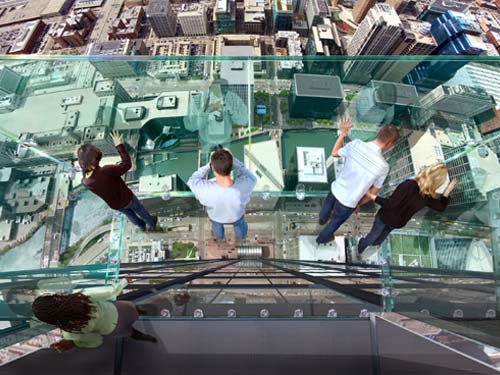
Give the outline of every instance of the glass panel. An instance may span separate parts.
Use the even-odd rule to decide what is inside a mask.
[[[300,308],[304,316],[324,316],[330,309],[328,298],[334,299],[338,316],[359,316],[360,310],[393,311],[436,318],[434,322],[467,328],[468,336],[488,330],[474,321],[488,322],[498,314],[498,275],[500,212],[500,129],[498,115],[500,67],[495,57],[393,56],[283,58],[266,56],[218,58],[90,59],[75,57],[4,59],[0,65],[0,279],[8,290],[12,283],[29,284],[33,290],[40,280],[64,275],[76,283],[105,284],[130,276],[131,284],[124,295],[146,302],[155,298],[174,299],[179,288],[203,303],[206,316],[227,316],[227,302],[241,306],[238,315],[258,316],[264,307],[273,315],[292,316]],[[324,227],[318,225],[318,215],[331,186],[346,166],[345,160],[329,156],[338,137],[339,118],[346,115],[355,123],[344,143],[373,140],[381,126],[390,122],[398,127],[401,137],[383,156],[391,167],[378,195],[388,198],[402,181],[415,178],[422,168],[441,161],[447,168],[446,182],[458,180],[444,212],[425,208],[362,254],[357,256],[357,242],[371,230],[379,205],[366,203],[339,228],[335,241],[318,247],[315,240]],[[248,236],[242,244],[234,241],[234,230],[226,225],[227,242],[214,242],[208,215],[186,185],[193,172],[208,162],[211,151],[218,145],[226,147],[257,176],[257,183],[247,207]],[[82,172],[74,153],[81,144],[92,143],[102,151],[101,165],[117,163],[118,156],[109,138],[113,129],[120,133],[133,162],[123,180],[158,219],[158,232],[143,232],[82,185]],[[27,317],[9,313],[2,293],[6,321],[25,321]],[[180,313],[173,307],[173,316],[193,316],[195,307],[192,303]],[[250,257],[262,258],[260,263],[230,261]],[[262,292],[264,302],[255,302]],[[281,303],[283,310],[271,310]]]

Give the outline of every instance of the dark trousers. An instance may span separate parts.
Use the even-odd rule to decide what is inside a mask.
[[[372,246],[377,246],[383,243],[390,233],[394,228],[384,223],[381,219],[378,212],[376,216],[371,231],[363,238],[361,238],[358,244],[358,253],[362,253],[367,247]]]
[[[327,243],[331,240],[333,235],[340,226],[350,217],[354,210],[355,209],[343,205],[339,202],[331,192],[329,192],[324,202],[320,212],[319,217],[320,223],[326,223],[329,219],[328,223],[319,235],[316,240],[317,244]]]
[[[139,227],[144,230],[146,229],[146,224],[151,228],[155,228],[156,224],[155,220],[134,194],[130,203],[124,208],[119,210],[121,212],[126,215],[129,220],[135,225]]]

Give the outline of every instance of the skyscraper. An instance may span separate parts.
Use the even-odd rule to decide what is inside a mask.
[[[119,60],[113,61],[93,59],[91,63],[101,74],[105,78],[114,78],[129,77],[138,75],[143,64],[136,61],[124,60]],[[97,43],[92,43],[89,45],[87,54],[93,56],[107,56],[111,55],[116,56],[127,56],[131,54],[135,41],[130,39],[123,39]]]
[[[94,85],[94,92],[97,96],[102,97],[111,96],[115,96],[117,103],[129,102],[133,100],[130,95],[127,91],[118,80],[114,79],[108,79],[104,80],[96,81]]]
[[[214,29],[217,34],[234,33],[235,29],[236,11],[236,6],[235,1],[231,0],[217,0],[213,13],[214,15]]]
[[[272,4],[274,31],[288,31],[292,30],[293,18],[294,13],[292,0],[274,0]]]
[[[357,0],[354,7],[352,12],[353,18],[356,23],[359,23],[363,21],[367,14],[370,9],[376,4],[377,0]]]
[[[181,10],[178,14],[178,19],[181,26],[182,31],[184,35],[189,36],[196,35],[194,36],[206,35],[208,30],[207,10],[206,5],[201,3],[199,4],[189,4],[191,5],[183,4],[181,6]]]
[[[147,14],[150,21],[152,27],[157,37],[168,37],[175,36],[177,27],[177,20],[175,15],[170,4],[170,0],[151,0],[148,7]]]
[[[496,105],[495,109],[489,113],[480,116],[476,119],[480,124],[480,129],[483,134],[488,133],[496,129],[500,129],[500,89],[497,84],[500,80],[500,68],[490,65],[479,63],[469,63],[457,71],[453,78],[446,82],[447,85],[456,85],[460,84],[473,87],[478,87],[483,89],[495,99]]]
[[[372,80],[364,89],[360,91],[354,101],[356,109],[356,120],[359,122],[377,124],[392,123],[396,120],[400,121],[401,116],[408,115],[411,110],[419,107],[419,96],[414,86],[391,82]]]
[[[324,17],[317,26],[312,27],[307,46],[307,55],[319,55],[328,56],[341,54],[342,50],[342,46],[339,35],[335,25],[331,21],[328,17]]]
[[[248,144],[244,146],[244,161],[246,166],[254,173],[257,178],[257,182],[255,187],[255,191],[282,192],[285,186],[284,182],[283,169],[280,153],[277,142],[273,140],[268,140],[270,141],[258,142],[251,145],[251,148]],[[276,198],[273,206],[277,200]]]
[[[453,198],[450,202],[450,206],[461,205],[472,205],[476,203],[486,201],[488,193],[500,188],[500,181],[498,177],[500,174],[500,164],[497,155],[489,147],[484,145],[473,148],[467,144],[455,147],[449,147],[443,146],[444,155],[450,179],[457,179],[457,186],[453,193]]]
[[[306,4],[307,0],[292,0],[293,2],[293,11],[295,14],[299,13],[303,14],[306,6]]]
[[[309,28],[318,24],[323,17],[329,17],[330,13],[327,0],[307,0],[305,10],[306,19],[308,24]]]
[[[486,49],[481,37],[481,30],[474,18],[470,18],[462,13],[449,11],[432,23],[431,28],[431,32],[438,46],[436,53],[440,55],[478,55],[484,53]]]
[[[317,25],[312,27],[311,30],[306,48],[307,55],[328,56],[341,55],[343,50],[339,34],[335,25],[328,17],[325,17],[320,20]],[[310,60],[305,62],[309,73],[324,74],[331,72],[338,74],[339,63],[334,61],[316,60],[318,61]]]
[[[500,110],[500,87],[497,85],[500,80],[500,68],[493,66],[480,63],[469,63],[457,71],[452,79],[446,82],[446,85],[463,85],[473,87],[478,87],[484,89],[489,95],[493,96],[496,102],[496,108]]]
[[[276,44],[276,52],[286,56],[302,56],[302,52],[299,34],[293,31],[278,31],[275,36]],[[285,78],[290,78],[293,73],[302,71],[304,64],[301,60],[284,60],[279,62],[278,74],[280,78],[287,77]]]
[[[466,12],[473,2],[465,0],[434,0],[426,6],[424,1],[421,5],[425,7],[424,8],[418,17],[421,20],[429,22],[433,22],[439,17],[443,15],[449,11],[462,12]]]
[[[254,105],[253,89],[254,91],[254,72],[255,66],[251,62],[239,60],[226,60],[220,62],[220,78],[227,81],[227,89],[239,96],[245,105],[252,109]],[[225,45],[222,49],[222,56],[254,56],[256,50],[251,46]],[[253,115],[253,111],[249,112]]]
[[[433,135],[430,130],[422,131],[414,131],[404,133],[391,150],[384,153],[384,156],[388,161],[391,167],[387,178],[384,184],[384,190],[386,193],[391,192],[402,182],[410,178],[414,178],[422,168],[444,160],[443,150],[440,143]]]
[[[386,0],[385,3],[394,7],[397,13],[400,14],[404,12],[406,12],[405,11],[411,3],[415,3],[415,0]]]
[[[436,47],[436,43],[430,33],[430,24],[423,22],[419,22],[406,20],[403,24],[404,30],[402,34],[402,42],[396,47],[392,53],[394,55],[409,55],[420,56],[432,54]],[[405,76],[419,64],[418,60],[407,60],[403,61],[387,61],[378,67],[374,78],[394,82],[401,82]]]
[[[381,3],[374,5],[369,11],[367,15],[360,25],[347,48],[347,55],[351,56],[368,55],[391,55],[396,48],[403,42],[403,29],[400,18],[392,6]],[[366,84],[374,77],[381,62],[377,61],[359,61],[351,60],[344,63],[344,81]]]
[[[293,79],[288,102],[290,117],[327,119],[332,118],[343,99],[344,94],[342,85],[338,76],[309,74],[295,74]]]
[[[240,27],[242,26],[246,34],[263,34],[265,30],[266,24],[266,17],[264,3],[262,2],[251,0],[244,0],[243,25],[239,25]]]
[[[437,44],[434,54],[441,55],[480,55],[486,53],[487,48],[481,37],[481,31],[475,20],[470,18],[463,13],[453,12],[449,11],[434,21],[431,27],[431,32]],[[467,61],[434,61],[432,62],[424,62],[420,64],[405,77],[407,83],[427,88],[434,88],[453,77],[454,73],[464,65]]]
[[[495,100],[486,91],[479,87],[473,87],[462,85],[449,86],[447,85],[441,85],[436,88],[421,98],[420,105],[425,110],[430,110],[439,111],[461,115],[469,117],[473,117],[479,114],[495,107]]]

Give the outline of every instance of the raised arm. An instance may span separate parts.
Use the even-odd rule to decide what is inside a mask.
[[[429,197],[426,201],[426,205],[432,209],[441,212],[443,212],[446,208],[448,204],[449,199],[443,195],[439,198],[433,198]]]
[[[81,294],[82,293],[90,297],[95,300],[110,300],[116,298],[123,290],[128,284],[127,279],[121,279],[119,282],[108,286],[94,287],[86,288],[81,290]]]
[[[210,164],[206,164],[198,169],[199,170],[195,171],[189,179],[187,183],[187,184],[191,190],[195,195],[197,194],[205,188],[208,184],[207,180],[206,179],[211,169]]]
[[[448,204],[449,198],[448,198],[451,193],[454,189],[456,187],[457,181],[458,180],[454,179],[448,185],[443,194],[440,198],[434,199],[436,198],[428,198],[426,201],[426,205],[431,208],[433,209],[441,212],[445,210]]]
[[[256,176],[249,170],[246,167],[242,162],[235,158],[233,158],[233,165],[237,170],[237,176],[234,182],[239,185],[241,190],[244,194],[243,201],[246,205],[250,200],[252,191],[255,187],[257,180]]]
[[[236,180],[241,180],[239,179],[251,181],[253,186],[255,186],[257,179],[255,175],[249,170],[246,167],[242,162],[235,158],[233,158],[233,165],[237,170],[237,175]]]
[[[63,331],[63,337],[65,341],[71,342],[76,346],[82,348],[96,348],[102,345],[103,339],[102,335],[95,333],[74,333]],[[58,345],[53,348],[57,350],[57,346],[61,345],[61,344]],[[63,346],[65,346],[69,344],[67,344]]]
[[[342,148],[344,143],[344,139],[348,132],[353,126],[352,121],[346,117],[344,117],[340,120],[339,127],[339,132],[338,137],[332,151],[331,155],[334,157],[339,157],[343,156],[341,151],[339,154],[339,152]]]
[[[121,176],[127,172],[132,166],[131,159],[124,146],[122,138],[116,130],[112,134],[112,139],[115,146],[119,154],[121,159],[120,163],[113,165],[107,165],[102,167],[101,171],[110,175],[117,176]]]

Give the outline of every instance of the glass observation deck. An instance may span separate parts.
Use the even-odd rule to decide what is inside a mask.
[[[498,369],[500,363],[500,326],[498,320],[500,299],[500,59],[492,57],[427,58],[383,56],[356,58],[280,57],[132,58],[50,57],[28,56],[2,59],[0,69],[0,349],[38,337],[58,338],[53,328],[32,321],[31,302],[39,294],[106,285],[126,276],[130,282],[119,299],[132,300],[148,309],[143,325],[167,322],[178,325],[214,321],[243,322],[264,320],[345,322],[340,324],[368,324],[383,319]],[[317,213],[343,163],[329,155],[337,137],[337,120],[347,114],[355,124],[347,139],[372,140],[381,126],[389,122],[400,128],[401,140],[385,154],[391,168],[381,193],[390,194],[400,182],[414,177],[422,167],[438,162],[447,163],[449,178],[459,181],[445,212],[422,210],[404,228],[395,230],[380,247],[371,247],[359,258],[354,245],[371,228],[378,206],[367,203],[340,228],[334,242],[317,247],[315,239],[320,230]],[[193,172],[207,162],[214,145],[223,144],[257,176],[257,184],[247,209],[248,235],[244,243],[236,243],[231,228],[226,227],[226,242],[214,242],[207,214],[185,184]],[[120,132],[134,163],[124,180],[153,214],[158,215],[161,231],[146,233],[138,231],[126,218],[83,187],[75,152],[81,144],[93,143],[104,152],[102,164],[115,163],[119,157],[109,138],[112,130]]]

